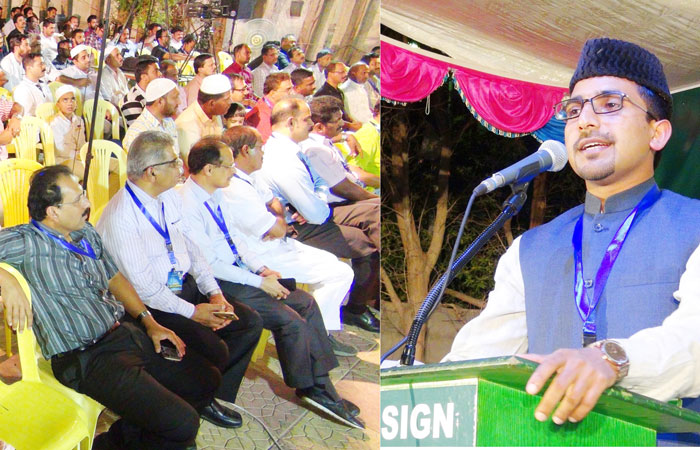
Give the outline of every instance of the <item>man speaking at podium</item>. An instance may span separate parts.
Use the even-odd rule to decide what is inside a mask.
[[[700,254],[700,202],[658,188],[654,180],[654,160],[671,137],[672,100],[660,61],[652,53],[632,43],[605,38],[587,40],[569,86],[570,97],[555,106],[556,118],[565,121],[565,140],[569,161],[574,171],[585,180],[587,190],[585,203],[518,237],[500,260],[495,273],[495,287],[483,312],[460,330],[444,362],[522,353],[540,364],[525,387],[530,395],[539,392],[550,377],[555,377],[533,413],[539,422],[551,417],[555,424],[581,421],[592,409],[605,389],[614,385],[663,401],[700,395]]]

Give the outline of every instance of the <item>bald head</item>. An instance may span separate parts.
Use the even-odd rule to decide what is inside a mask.
[[[276,103],[273,108],[270,121],[272,130],[287,136],[295,142],[300,142],[308,138],[308,134],[313,129],[313,124],[309,107],[303,100],[295,98],[286,98]]]

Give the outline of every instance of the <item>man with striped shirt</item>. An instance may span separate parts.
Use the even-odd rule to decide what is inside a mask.
[[[32,301],[30,305],[18,283],[7,271],[0,269],[0,285],[9,325],[20,331],[26,324],[33,329],[44,356],[50,359],[54,375],[63,384],[93,398],[120,416],[110,429],[96,438],[94,448],[192,449],[199,426],[198,411],[209,405],[221,379],[220,372],[195,352],[187,352],[180,338],[154,320],[126,278],[122,275],[93,227],[86,222],[90,206],[84,191],[66,166],[50,166],[35,173],[31,181],[28,202],[32,223],[0,230],[0,260],[11,265],[25,277],[32,289]],[[169,341],[183,358],[180,362],[169,361],[159,355],[162,341]]]
[[[145,96],[146,89],[151,80],[161,77],[161,74],[155,59],[147,59],[138,62],[136,67],[135,74],[136,83],[126,95],[124,98],[121,109],[128,127],[140,116],[146,105]]]

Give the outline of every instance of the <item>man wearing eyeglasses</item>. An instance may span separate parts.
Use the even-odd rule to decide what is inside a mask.
[[[9,264],[19,271],[31,286],[31,306],[17,282],[5,269],[0,269],[0,283],[8,324],[16,330],[22,330],[25,325],[33,329],[43,355],[51,361],[53,374],[63,384],[98,401],[121,417],[107,432],[95,437],[95,448],[185,449],[193,448],[199,425],[198,411],[210,404],[221,377],[219,371],[208,361],[190,350],[174,332],[162,326],[151,316],[132,286],[120,271],[95,230],[87,221],[90,205],[85,193],[67,166],[48,166],[36,172],[31,179],[28,200],[31,223],[5,229],[0,232],[0,260]],[[174,346],[182,359],[178,362],[168,361],[159,354],[166,342]]]
[[[566,121],[565,136],[568,158],[573,170],[586,181],[586,202],[516,239],[499,263],[495,276],[496,285],[482,314],[461,328],[445,361],[451,361],[521,353],[540,364],[527,383],[526,390],[531,394],[538,393],[549,378],[554,378],[534,412],[536,420],[560,423],[581,421],[592,410],[604,390],[614,384],[663,401],[700,395],[698,363],[700,303],[697,271],[700,264],[700,202],[658,188],[654,180],[654,159],[670,139],[672,100],[661,63],[652,53],[634,44],[610,39],[593,39],[586,42],[570,84],[570,98],[556,105],[556,118]],[[686,261],[689,270],[681,277]]]
[[[195,352],[214,365],[222,373],[222,382],[216,394],[217,398],[233,403],[245,372],[262,330],[262,320],[256,312],[222,293],[202,252],[190,237],[190,231],[182,217],[182,201],[173,189],[183,174],[183,163],[176,155],[172,138],[162,131],[150,130],[142,133],[133,141],[127,159],[127,184],[107,204],[97,227],[117,265],[134,287],[156,320],[174,330],[185,342],[188,352]],[[216,401],[212,402],[201,411],[202,417],[216,425],[229,428],[241,427],[242,419],[238,413]]]

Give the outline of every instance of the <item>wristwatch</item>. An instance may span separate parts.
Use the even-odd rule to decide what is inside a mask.
[[[618,371],[617,372],[616,383],[618,382],[628,374],[630,362],[628,357],[623,347],[617,341],[608,339],[606,340],[598,341],[591,344],[590,347],[598,348],[602,353],[602,358],[617,367]]]

